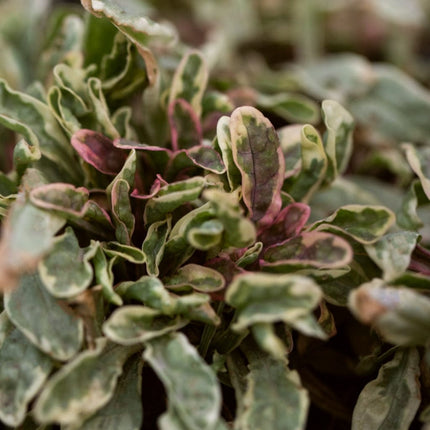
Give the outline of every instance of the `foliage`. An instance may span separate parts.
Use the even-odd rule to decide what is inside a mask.
[[[141,0],[81,0],[85,10],[63,6],[50,13],[45,37],[34,29],[48,16],[49,1],[39,1],[39,14],[23,13],[20,27],[12,28],[23,2],[0,4],[12,12],[8,19],[0,17],[0,42],[6,59],[0,67],[0,140],[3,150],[0,177],[0,216],[2,224],[0,272],[0,421],[13,428],[118,429],[206,430],[239,429],[310,429],[319,413],[345,429],[408,429],[414,422],[430,423],[430,259],[429,209],[430,187],[428,116],[430,92],[395,66],[373,63],[355,54],[319,58],[315,36],[307,45],[300,32],[299,63],[276,71],[263,62],[252,68],[237,52],[266,28],[268,40],[279,40],[279,24],[261,2],[234,1],[214,7],[212,2],[179,2],[178,15],[191,13],[192,19],[220,19],[198,50],[186,44],[175,26],[160,19],[170,11]],[[397,27],[420,27],[423,11],[416,1],[409,16],[392,15],[370,2],[379,14]],[[24,56],[15,35],[38,34],[32,55]],[[273,8],[304,24],[310,19],[299,6],[286,10],[275,1]],[[230,21],[238,9],[248,18],[241,28]],[[338,14],[345,2],[328,2]]]

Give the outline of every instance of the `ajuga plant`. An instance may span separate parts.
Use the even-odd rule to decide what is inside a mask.
[[[356,97],[343,99],[354,113],[373,112],[355,136],[362,140],[384,142],[386,150],[363,176],[362,152],[353,144],[354,120],[348,110],[332,98],[316,102],[324,93],[318,79],[302,79],[303,93],[265,94],[240,87],[240,70],[220,71],[213,65],[214,52],[189,48],[179,39],[173,26],[153,19],[155,9],[143,1],[81,0],[85,9],[59,9],[47,24],[28,17],[46,32],[33,42],[41,49],[15,58],[18,74],[6,56],[13,51],[13,25],[3,25],[2,75],[12,81],[0,80],[0,113],[2,156],[0,183],[1,238],[0,243],[0,421],[13,428],[211,430],[376,429],[402,430],[430,426],[430,260],[427,208],[430,196],[428,135],[421,131],[428,126],[429,94],[398,71],[386,77],[379,67],[363,91],[359,110]],[[360,87],[341,66],[329,70],[354,95]],[[401,123],[418,123],[409,129],[412,143],[400,143]],[[382,182],[378,168],[390,170],[393,180]],[[24,10],[14,21],[18,27],[28,22]],[[398,100],[409,100],[414,116]]]

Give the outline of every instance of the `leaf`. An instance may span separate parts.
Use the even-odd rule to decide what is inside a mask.
[[[155,276],[159,276],[159,265],[163,257],[166,240],[171,230],[171,218],[169,217],[168,219],[152,223],[149,227],[145,238],[142,245],[142,252],[144,253],[146,265],[146,269],[149,275]]]
[[[232,149],[232,144],[230,128],[230,118],[226,116],[222,116],[218,121],[217,126],[217,138],[216,143],[220,150],[223,162],[226,168],[227,177],[231,192],[232,191],[240,186],[241,182],[241,173],[234,161]]]
[[[306,123],[317,124],[320,118],[318,105],[309,98],[298,94],[290,93],[278,93],[274,95],[260,94],[257,95],[257,106],[267,111],[272,112],[290,122]]]
[[[117,242],[109,242],[103,245],[103,249],[106,254],[111,257],[118,257],[135,264],[143,264],[145,261],[145,257],[143,253],[139,248],[132,246],[121,244]]]
[[[419,236],[418,234],[413,232],[402,231],[385,235],[375,243],[370,245],[365,246],[366,251],[372,259],[383,271],[383,276],[384,280],[389,281],[403,274],[407,269],[410,263],[412,253],[417,243]]]
[[[338,209],[330,216],[313,224],[310,229],[314,229],[335,232],[341,232],[351,237],[360,243],[367,245],[375,242],[386,233],[388,229],[392,226],[395,220],[395,216],[393,212],[385,207],[374,205],[347,205]]]
[[[129,356],[136,352],[136,348],[128,348],[107,343],[106,338],[98,338],[95,349],[82,351],[73,361],[68,363],[55,373],[45,385],[34,406],[33,412],[37,421],[41,423],[50,423],[54,422],[64,425],[72,424],[79,425],[86,419],[109,402],[113,395],[118,378],[122,372],[123,365]]]
[[[280,210],[281,205],[280,192],[283,182],[285,165],[277,134],[269,120],[262,115],[259,111],[251,107],[242,107],[237,109],[231,114],[230,128],[233,158],[241,173],[242,179],[242,197],[253,221],[258,221],[262,224],[269,224]]]
[[[114,279],[113,272],[113,266],[118,256],[115,256],[108,261],[102,247],[99,242],[92,241],[91,245],[94,249],[93,266],[94,264],[94,274],[96,282],[102,286],[102,294],[106,301],[115,305],[120,306],[123,304],[121,297],[114,291],[113,286]]]
[[[64,234],[55,238],[53,245],[48,255],[38,263],[38,271],[40,279],[46,288],[54,297],[63,298],[73,297],[84,291],[90,284],[93,278],[93,271],[87,257],[79,246],[78,241],[72,229],[69,226]]]
[[[254,223],[242,215],[242,211],[239,205],[237,193],[227,193],[214,189],[208,189],[203,192],[203,197],[210,202],[216,216],[223,225],[224,231],[222,241],[223,247],[233,247],[240,248],[248,246],[255,242],[256,238],[256,232]]]
[[[145,62],[149,80],[151,85],[155,85],[157,73],[157,67],[155,59],[151,51],[148,49],[150,44],[159,44],[172,45],[176,40],[177,36],[173,27],[169,25],[156,23],[145,16],[147,11],[144,5],[136,1],[132,1],[128,2],[126,7],[123,7],[122,3],[116,0],[81,0],[82,5],[90,12],[99,17],[105,17],[130,39],[137,47]]]
[[[353,412],[352,425],[352,430],[370,429],[381,430],[401,430],[409,428],[419,407],[421,400],[420,386],[418,379],[420,375],[419,362],[419,355],[416,349],[399,349],[393,359],[380,367],[377,378],[366,385],[360,394]]]
[[[328,162],[326,154],[324,150],[320,135],[314,127],[310,125],[304,125],[301,130],[301,143],[300,147],[301,153],[301,169],[297,176],[286,182],[283,188],[286,191],[297,201],[307,203],[323,182],[327,169]]]
[[[302,276],[285,274],[279,275],[253,272],[236,275],[228,288],[225,299],[227,303],[236,308],[237,318],[233,326],[233,330],[240,331],[256,323],[271,323],[282,321],[294,328],[309,334],[324,337],[322,331],[317,328],[312,312],[322,298],[322,294],[319,288],[311,279]]]
[[[30,274],[22,277],[17,288],[13,291],[4,293],[4,303],[7,314],[11,320],[33,344],[50,356],[58,360],[65,361],[73,357],[80,349],[83,338],[83,321],[64,309],[46,290],[37,274]]]
[[[408,191],[406,193],[402,198],[402,202],[401,206],[396,213],[397,224],[404,229],[417,231],[424,226],[423,222],[418,215],[417,210],[420,206],[429,202],[428,198],[425,194],[421,184],[419,180],[414,180],[411,184]]]
[[[221,393],[216,376],[211,369],[198,354],[196,350],[182,333],[176,333],[151,341],[144,352],[144,357],[149,363],[163,383],[167,393],[169,404],[169,409],[174,410],[188,430],[199,430],[203,429],[212,430],[216,429],[220,414],[221,406]]]
[[[39,261],[52,245],[55,234],[61,229],[65,222],[63,219],[54,214],[42,210],[25,201],[21,195],[10,209],[6,220],[3,225],[2,236],[0,242],[0,252],[2,257],[0,260],[0,289],[5,291],[14,287],[20,275],[24,273],[35,269]]]
[[[273,223],[259,233],[259,239],[263,242],[266,247],[284,240],[282,239],[293,237],[299,234],[304,227],[309,218],[311,210],[309,206],[302,203],[291,203],[281,210],[274,220]]]
[[[322,269],[331,269],[342,268],[351,262],[353,256],[353,252],[348,242],[341,238],[330,233],[316,232],[305,232],[292,238],[278,244],[273,245],[267,248],[260,263],[264,270],[286,272],[294,271],[301,268],[308,267],[312,267]]]
[[[28,405],[43,385],[49,374],[53,366],[52,360],[46,355],[30,343],[26,338],[16,327],[6,337],[0,348],[0,418],[3,423],[12,427],[17,427],[23,422],[26,414]]]
[[[140,430],[143,419],[143,413],[141,397],[141,373],[142,361],[139,356],[134,356],[125,363],[123,374],[119,377],[115,391],[111,399],[103,408],[99,410],[79,427],[82,430],[93,430],[97,429],[112,430]]]
[[[203,57],[198,51],[191,51],[185,54],[174,74],[169,96],[169,105],[179,99],[185,100],[192,108],[199,119],[201,115],[203,94],[206,88],[208,77],[208,70]]]
[[[110,175],[116,175],[121,169],[127,157],[127,153],[124,151],[117,148],[113,145],[113,141],[102,134],[91,130],[82,129],[73,134],[71,139],[71,143],[74,148],[83,159],[86,162],[90,164],[102,173]]]
[[[385,286],[381,280],[375,279],[350,292],[348,307],[361,322],[373,325],[387,342],[403,346],[427,345],[430,338],[430,299],[425,296],[407,288]]]
[[[219,175],[225,172],[226,168],[220,156],[217,151],[210,147],[202,145],[198,145],[190,148],[186,150],[186,154],[191,160],[194,164],[208,171]]]
[[[181,267],[177,272],[177,273],[165,281],[168,288],[173,289],[183,286],[191,286],[194,290],[205,293],[214,292],[223,289],[225,286],[225,278],[217,271],[208,267],[195,264],[188,264]]]
[[[354,127],[354,121],[350,113],[346,110],[337,102],[333,100],[324,100],[322,103],[322,109],[324,122],[327,129],[326,135],[324,137],[324,148],[327,155],[328,165],[325,182],[327,183],[333,181],[337,176],[345,171],[352,152],[352,135]]]
[[[224,228],[223,224],[219,220],[213,219],[204,222],[197,227],[190,228],[188,232],[187,238],[190,244],[195,248],[202,251],[208,250],[216,245],[221,242],[223,232]]]
[[[36,144],[36,137],[42,155],[52,162],[52,166],[57,165],[57,172],[60,172],[63,177],[74,182],[81,178],[81,172],[79,167],[73,161],[73,154],[66,138],[48,106],[44,103],[26,94],[13,90],[2,80],[0,80],[0,115],[8,117],[25,125],[32,137],[34,148]],[[10,120],[7,121],[11,124]]]
[[[179,316],[174,317],[170,317],[163,315],[158,311],[144,306],[134,305],[127,305],[115,310],[109,318],[103,325],[103,331],[108,338],[114,342],[123,345],[132,345],[144,343],[156,337],[162,336],[169,332],[178,330],[188,324],[187,320],[183,319]]]
[[[410,144],[405,143],[402,146],[406,154],[407,159],[412,169],[419,178],[421,182],[424,191],[428,199],[430,199],[430,167],[429,169],[430,161],[430,148],[424,147],[419,149]]]
[[[249,372],[246,376],[246,385],[241,387],[240,382],[244,376],[240,373],[233,356],[228,357],[227,361],[228,367],[232,375],[232,380],[238,403],[237,416],[234,427],[240,430],[269,428],[275,430],[305,430],[309,404],[309,398],[306,390],[302,387],[298,373],[289,369],[285,358],[276,360],[261,351],[247,351],[247,356],[249,360]]]
[[[192,178],[170,184],[161,188],[155,197],[149,199],[145,207],[144,218],[145,224],[151,224],[154,222],[163,220],[165,216],[183,204],[195,200],[200,194],[207,181],[202,177],[197,176]]]
[[[172,149],[176,151],[183,149],[193,148],[195,146],[200,146],[203,138],[202,135],[201,125],[198,117],[192,106],[185,100],[181,99],[178,99],[171,102],[168,107],[168,115],[170,127]]]
[[[116,228],[115,231],[115,236],[120,243],[127,245],[131,245],[131,237],[134,231],[135,221],[130,202],[130,187],[126,180],[119,178],[114,180],[111,191],[111,201],[113,220]]]

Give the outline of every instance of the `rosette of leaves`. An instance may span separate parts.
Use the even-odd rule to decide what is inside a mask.
[[[311,404],[328,408],[347,423],[353,411],[334,395],[320,374],[353,377],[361,393],[352,417],[354,428],[408,428],[420,406],[422,421],[428,420],[427,402],[420,405],[420,367],[424,389],[428,364],[428,253],[417,232],[421,225],[417,207],[428,202],[429,173],[420,148],[405,146],[407,159],[418,178],[397,215],[358,187],[343,177],[352,153],[353,118],[337,101],[323,101],[321,133],[312,124],[288,125],[276,130],[268,117],[252,106],[236,107],[232,99],[212,88],[209,68],[201,51],[183,49],[172,26],[151,20],[142,2],[82,1],[89,14],[75,17],[72,28],[67,15],[59,19],[44,54],[47,66],[56,60],[45,81],[26,92],[14,90],[5,80],[0,80],[0,123],[7,132],[3,147],[12,149],[10,170],[0,174],[1,236],[0,284],[3,292],[0,319],[0,421],[9,426],[31,428],[56,425],[69,429],[116,428],[204,429],[305,429]],[[348,310],[378,334],[360,326],[370,345],[358,347],[356,338],[348,340],[353,356],[345,360],[345,350],[335,348],[336,331],[354,320]],[[321,196],[338,195],[340,189],[350,198],[333,209]],[[333,357],[343,364],[332,365],[328,364]]]

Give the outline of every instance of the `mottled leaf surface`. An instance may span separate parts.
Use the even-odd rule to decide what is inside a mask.
[[[420,404],[421,399],[420,386],[418,379],[420,375],[418,351],[414,348],[398,350],[392,359],[380,367],[377,378],[367,384],[361,392],[354,409],[352,421],[352,430],[365,430],[369,429],[382,430],[399,430],[408,429],[412,422]]]
[[[56,422],[65,425],[69,424],[78,425],[108,402],[112,398],[118,378],[122,372],[123,363],[137,350],[107,343],[105,338],[99,338],[95,349],[82,351],[75,359],[64,366],[48,381],[36,402],[33,410],[35,418],[42,423]]]
[[[53,366],[52,360],[37,348],[17,329],[13,329],[6,337],[0,348],[0,420],[7,425],[13,427],[19,426],[24,419],[27,409],[29,403],[43,385],[49,374]]]
[[[364,323],[369,324],[376,328],[387,341],[394,344],[408,346],[423,345],[427,345],[430,338],[430,300],[429,298],[410,289],[399,287],[393,287],[385,286],[381,280],[376,279],[363,285],[351,293],[349,299],[349,307],[356,317]]]
[[[22,277],[17,288],[4,294],[4,305],[10,319],[25,335],[34,345],[55,359],[64,361],[70,359],[79,351],[83,338],[83,325],[81,320],[66,309],[52,296],[48,292],[37,274],[30,274]]]
[[[52,248],[48,254],[38,265],[38,270],[40,278],[49,293],[56,297],[61,298],[73,297],[86,289],[91,283],[93,276],[93,270],[84,252],[80,247],[77,239],[72,229],[67,227],[66,232],[62,235],[55,238]]]
[[[178,330],[188,323],[188,321],[179,317],[170,317],[162,315],[159,311],[142,306],[134,305],[127,305],[116,310],[103,325],[103,330],[108,338],[117,343],[124,345],[130,345],[139,344],[173,331]]]
[[[216,376],[211,369],[198,354],[196,349],[192,346],[184,335],[180,333],[176,333],[151,341],[144,352],[144,357],[149,363],[163,383],[167,392],[169,408],[173,409],[189,430],[216,429],[219,418],[221,406],[221,393]]]
[[[388,229],[392,226],[395,220],[395,216],[393,212],[387,208],[382,206],[348,205],[340,208],[333,214],[325,219],[315,223],[311,228],[314,229],[345,233],[357,241],[364,244],[371,244],[386,233]]]
[[[111,399],[103,408],[99,410],[79,427],[82,430],[140,430],[143,419],[143,411],[141,399],[141,371],[142,361],[140,356],[133,356],[125,363],[123,373],[119,378],[113,395]]]
[[[412,169],[419,178],[421,182],[424,191],[428,199],[430,199],[430,149],[426,147],[423,147],[419,149],[414,147],[412,144],[403,144],[403,149],[405,150],[407,159]]]
[[[375,243],[365,247],[367,253],[372,259],[383,271],[384,275],[384,279],[388,281],[393,279],[397,276],[401,275],[405,272],[409,265],[411,260],[411,255],[417,243],[419,236],[417,233],[413,232],[402,231],[385,235]]]
[[[242,179],[242,197],[249,211],[253,222],[270,223],[279,211],[281,206],[280,191],[283,183],[285,164],[278,137],[270,121],[257,110],[251,107],[243,107],[235,110],[231,116],[230,125],[233,158],[241,173]]]

